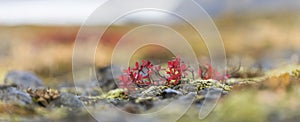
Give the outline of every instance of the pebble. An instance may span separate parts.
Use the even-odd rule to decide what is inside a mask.
[[[183,95],[183,93],[179,91],[169,88],[168,88],[164,90],[163,89],[162,96],[164,98],[171,98],[179,95]]]
[[[100,88],[101,86],[102,91],[107,92],[113,89],[116,89],[118,87],[116,83],[115,82],[114,75],[113,77],[112,71],[114,71],[115,77],[117,77],[121,75],[120,68],[120,67],[113,65],[108,65],[110,66],[103,67],[98,69],[97,72],[97,77],[99,84]]]
[[[50,106],[61,107],[68,107],[74,109],[83,107],[83,103],[80,101],[78,97],[72,94],[66,93],[61,93],[59,97],[56,100],[52,101]]]
[[[5,103],[14,103],[20,105],[25,105],[32,104],[32,100],[29,94],[26,93],[20,90],[19,90],[12,86],[0,86],[0,101],[4,102]]]
[[[33,88],[43,87],[43,83],[41,79],[39,78],[34,74],[30,72],[22,71],[12,71],[8,72],[8,73],[5,78],[4,83],[10,85],[10,84],[14,84],[21,88],[25,89],[30,87]]]

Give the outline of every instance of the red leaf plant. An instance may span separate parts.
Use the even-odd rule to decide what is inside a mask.
[[[128,67],[128,69],[123,71],[123,73],[118,79],[120,80],[119,85],[122,88],[126,88],[129,90],[134,90],[136,86],[139,87],[147,87],[151,85],[160,85],[158,84],[172,86],[180,84],[182,79],[188,76],[188,72],[192,73],[194,80],[194,74],[193,72],[194,70],[188,66],[182,61],[181,60],[180,56],[177,56],[177,57],[170,61],[168,61],[168,66],[167,68],[163,68],[162,69],[160,65],[154,65],[149,61],[142,60],[142,63],[136,62],[135,67],[131,68],[132,67]],[[201,79],[214,79],[222,81],[227,79],[231,76],[229,75],[224,75],[219,72],[212,67],[212,65],[209,64],[202,66],[199,69],[198,74]],[[160,81],[154,80],[154,76],[158,77]],[[162,74],[160,73],[163,72]]]
[[[225,75],[219,72],[215,69],[213,68],[211,64],[207,64],[203,66],[200,66],[199,71],[198,69],[198,74],[200,77],[200,78],[205,80],[210,79],[214,79],[219,81],[223,81],[226,80],[232,76],[229,74],[225,74]]]
[[[152,72],[153,68],[153,64],[149,61],[147,61],[143,60],[141,66],[138,61],[137,63],[136,61],[135,67],[133,68],[128,67],[128,69],[123,71],[123,75],[119,76],[120,84],[119,84],[121,88],[130,88],[130,89],[134,88],[134,85],[136,85],[140,87],[145,86],[147,86],[151,84],[151,80],[150,75]]]
[[[179,84],[182,78],[183,77],[187,76],[187,68],[186,64],[183,63],[185,62],[181,62],[181,60],[179,56],[177,56],[174,60],[170,61],[168,61],[168,71],[165,72],[168,74],[167,79],[167,85],[175,85]]]

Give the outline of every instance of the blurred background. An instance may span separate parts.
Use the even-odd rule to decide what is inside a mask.
[[[78,0],[74,1],[68,0],[0,0],[0,77],[2,80],[7,71],[19,69],[32,71],[43,77],[46,81],[50,81],[53,83],[61,81],[72,81],[71,68],[73,45],[81,25],[95,9],[105,2],[105,0],[88,0],[90,1]],[[300,9],[300,2],[293,0],[238,0],[225,0],[221,1],[217,0],[197,0],[212,18],[218,28],[224,42],[226,52],[228,57],[239,57],[245,65],[251,66],[257,64],[262,65],[264,69],[274,68],[282,64],[298,62],[298,58],[300,54],[299,48],[300,36],[300,17],[298,12]],[[170,19],[170,16],[155,12],[141,12],[141,13],[130,16],[123,20],[112,25],[105,33],[101,39],[101,45],[98,47],[96,57],[96,65],[99,67],[109,65],[113,49],[119,39],[131,29],[141,24],[158,21],[170,24],[190,42],[199,60],[209,58],[207,49],[200,36],[192,29],[182,22]],[[132,56],[133,60],[143,58],[155,58],[162,60],[172,57],[172,54],[164,48],[148,46],[139,50]],[[183,2],[177,2],[167,3],[162,1],[161,3],[145,3],[148,4],[161,4],[161,6],[177,11],[183,11],[188,15],[194,17],[194,22],[201,21],[201,18],[197,18],[197,11],[192,11],[196,9]],[[82,40],[90,41],[97,40],[96,27],[100,27],[110,22],[105,18],[100,18],[102,19],[91,24],[89,30]],[[133,3],[124,4],[116,3],[118,7],[108,9],[107,16],[111,16],[115,15],[114,10],[123,8],[122,6],[135,4]]]

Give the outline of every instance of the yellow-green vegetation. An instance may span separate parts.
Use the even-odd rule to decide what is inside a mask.
[[[0,84],[1,84],[5,83],[2,81],[4,81],[7,70],[0,69]]]
[[[163,91],[165,89],[169,87],[166,86],[152,86],[147,89],[141,92],[141,95],[146,96],[155,96],[160,95]]]
[[[198,89],[196,90],[199,91],[200,91],[204,89],[205,88],[215,87],[216,88],[220,88],[225,91],[229,91],[231,90],[231,86],[221,83],[219,83],[221,82],[216,80],[210,79],[208,80],[195,80],[190,82],[190,84],[191,84]]]
[[[298,69],[297,69],[293,71],[292,70],[292,75],[297,78],[300,78],[300,68]]]
[[[109,99],[121,99],[122,100],[127,99],[128,95],[127,97],[126,90],[122,89],[114,89],[116,90],[112,90],[107,93],[108,94],[104,94],[100,97],[104,98]]]
[[[218,121],[227,122],[255,122],[265,122],[267,119],[266,113],[267,114],[265,107],[266,108],[263,104],[259,102],[257,96],[258,92],[252,91],[242,91],[244,92],[235,93],[230,95],[223,99],[225,100],[220,104],[218,104],[218,105],[214,112],[208,118],[209,121],[213,121],[218,122]]]

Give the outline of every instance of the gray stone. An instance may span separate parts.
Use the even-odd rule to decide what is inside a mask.
[[[31,87],[35,88],[39,87],[43,87],[43,83],[41,79],[40,79],[34,74],[30,72],[22,71],[10,71],[6,76],[4,82],[6,84],[14,84],[21,88],[26,88]]]
[[[80,101],[78,97],[72,94],[66,93],[61,93],[59,97],[56,100],[52,101],[50,106],[59,107],[67,107],[72,108],[74,109],[83,107],[83,103]]]
[[[122,74],[121,69],[120,67],[113,65],[108,65],[110,66],[103,67],[98,69],[97,72],[97,79],[99,83],[99,85],[102,90],[102,91],[107,92],[110,90],[115,89],[118,87],[116,83],[115,84],[114,74],[116,78],[117,77],[121,75]]]
[[[204,92],[201,94],[205,96],[205,100],[210,101],[214,101],[219,98],[222,94],[222,90],[223,91],[221,88],[217,88],[213,87],[212,88],[208,88],[203,90]]]
[[[179,91],[172,89],[168,88],[168,89],[163,90],[162,94],[163,98],[171,98],[176,96],[180,96],[184,94],[183,93]]]
[[[0,86],[0,99],[2,102],[9,103],[13,103],[21,105],[25,105],[32,104],[32,100],[29,94],[26,93],[22,91],[17,89],[14,87],[4,86]]]

